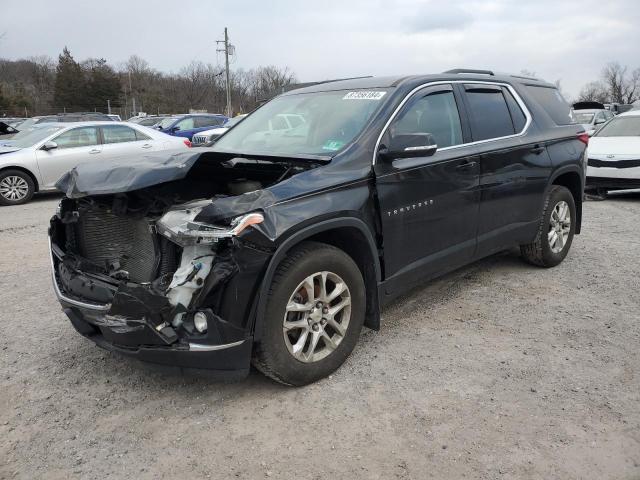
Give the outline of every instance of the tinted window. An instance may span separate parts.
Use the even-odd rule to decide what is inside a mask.
[[[519,105],[509,90],[503,87],[503,91],[515,129],[515,131],[519,133],[523,130],[526,123],[526,117],[524,113]]]
[[[136,131],[129,127],[121,125],[115,125],[111,126],[102,126],[103,139],[105,144],[119,143],[130,142],[138,140],[136,135]]]
[[[195,117],[195,127],[199,127],[216,126],[221,125],[223,121],[221,118],[217,117]]]
[[[514,134],[515,130],[506,101],[501,89],[491,89],[479,87],[467,87],[466,93],[471,115],[472,136],[474,141],[503,137]]]
[[[96,127],[81,127],[79,128],[75,128],[63,133],[52,140],[57,144],[59,149],[98,145],[98,135]]]
[[[570,107],[559,91],[555,88],[527,85],[526,87],[528,92],[544,109],[547,113],[557,125],[566,125],[575,123],[572,116]]]
[[[432,134],[439,148],[442,148],[462,143],[462,130],[458,110],[453,92],[444,91],[432,93],[417,99],[400,115],[392,128],[392,134],[428,133]]]

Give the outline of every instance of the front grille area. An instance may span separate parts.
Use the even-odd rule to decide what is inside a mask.
[[[145,219],[134,219],[118,216],[105,210],[96,209],[82,211],[76,226],[76,237],[79,254],[87,259],[112,271],[123,270],[128,272],[130,280],[138,283],[149,282],[155,279],[160,261],[159,244],[156,234],[152,233],[151,225]]]
[[[192,144],[196,144],[195,145],[207,143],[208,139],[208,137],[200,135],[194,135],[192,138]]]

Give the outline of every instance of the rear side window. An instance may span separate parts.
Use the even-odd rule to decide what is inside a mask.
[[[201,117],[195,117],[195,119],[194,124],[196,128],[203,127],[213,126],[217,126],[221,124],[223,120],[217,117],[208,117],[205,116]]]
[[[571,110],[569,105],[556,88],[528,85],[526,87],[529,94],[535,99],[537,103],[541,105],[547,113],[557,125],[567,125],[575,123],[575,122],[571,114]]]
[[[526,123],[526,117],[520,106],[515,99],[509,90],[503,87],[503,94],[507,103],[515,129],[515,131],[519,133],[523,130]]]
[[[510,112],[501,88],[478,86],[469,85],[465,87],[467,99],[471,113],[471,123],[473,140],[477,141],[513,135],[515,131]]]
[[[144,135],[129,127],[122,125],[110,125],[108,126],[103,126],[102,130],[104,142],[106,144],[132,142],[149,138]]]

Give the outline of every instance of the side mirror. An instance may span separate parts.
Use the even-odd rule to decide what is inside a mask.
[[[180,127],[179,126],[175,126],[171,128],[171,132],[175,132],[174,133],[180,130]]]
[[[605,123],[606,121],[606,119],[596,119],[594,123],[595,125],[599,125]]]
[[[438,147],[431,133],[412,133],[410,134],[400,134],[391,137],[388,147],[380,152],[382,156],[388,159],[428,157],[434,155]]]
[[[58,148],[58,146],[56,142],[52,141],[46,141],[41,148],[43,150],[47,151],[52,150]]]

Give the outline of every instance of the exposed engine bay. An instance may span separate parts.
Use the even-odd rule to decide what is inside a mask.
[[[248,227],[262,223],[264,218],[254,200],[268,198],[264,189],[316,165],[312,162],[294,162],[255,159],[215,157],[195,164],[184,178],[128,192],[63,199],[51,225],[52,253],[57,285],[66,297],[109,307],[106,313],[93,319],[94,325],[109,325],[109,331],[128,333],[139,329],[144,338],[134,338],[133,342],[156,344],[158,339],[143,333],[144,325],[151,326],[156,336],[165,344],[177,342],[181,330],[192,336],[205,335],[212,319],[223,322],[211,309],[204,311],[196,310],[199,301],[228,280],[239,268],[233,252],[244,246],[238,236]],[[198,218],[203,211],[207,212],[206,222]]]

